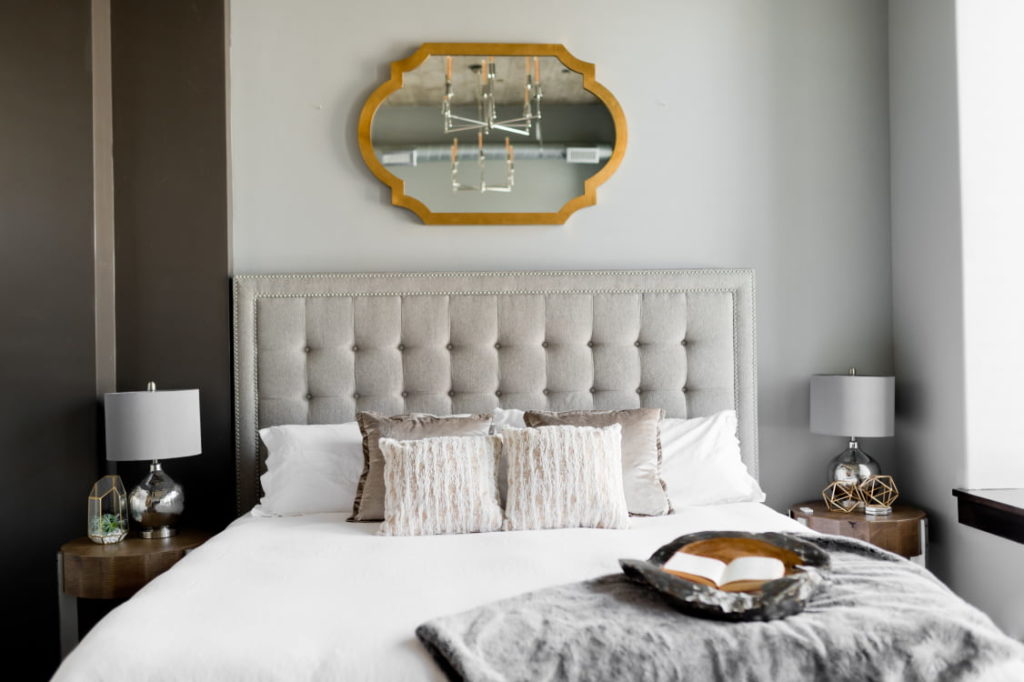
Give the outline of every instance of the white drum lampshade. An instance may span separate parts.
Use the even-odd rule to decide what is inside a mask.
[[[109,393],[104,396],[107,459],[113,461],[151,461],[150,473],[129,495],[129,504],[132,518],[141,525],[141,535],[145,538],[168,537],[176,533],[174,525],[183,510],[184,496],[182,488],[163,471],[159,460],[191,456],[201,454],[199,389],[158,391],[151,381],[147,391]]]
[[[894,376],[840,375],[816,375],[811,378],[810,431],[820,434],[850,437],[885,437],[894,435]]]

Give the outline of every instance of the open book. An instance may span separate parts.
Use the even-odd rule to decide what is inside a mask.
[[[768,581],[785,576],[785,564],[777,558],[758,556],[744,556],[736,558],[727,564],[717,559],[681,552],[677,552],[663,565],[662,569],[688,579],[692,576],[698,576],[704,578],[720,588],[731,583],[743,581]]]

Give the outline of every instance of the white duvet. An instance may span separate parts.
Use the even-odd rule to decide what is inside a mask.
[[[376,537],[377,524],[346,523],[341,513],[272,518],[243,517],[189,555],[99,622],[60,666],[54,680],[213,680],[444,680],[444,676],[414,635],[415,627],[432,618],[546,586],[582,580],[618,571],[618,557],[645,558],[678,535],[703,530],[806,530],[803,526],[757,502],[683,508],[671,516],[632,519],[630,530],[572,529],[423,537]]]

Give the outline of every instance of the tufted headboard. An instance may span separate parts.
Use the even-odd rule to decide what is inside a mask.
[[[234,349],[237,494],[240,513],[249,510],[260,498],[259,476],[265,468],[257,429],[280,424],[340,423],[353,420],[357,411],[452,413],[488,411],[496,407],[552,410],[662,407],[670,417],[697,417],[733,407],[737,410],[743,458],[752,474],[757,476],[757,432],[753,271],[723,270],[277,275],[242,275],[234,278]]]

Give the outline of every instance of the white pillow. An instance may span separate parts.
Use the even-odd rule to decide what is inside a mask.
[[[356,422],[333,425],[286,425],[261,429],[259,434],[268,451],[267,470],[261,477],[264,494],[258,510],[269,514],[288,515],[328,512],[351,512],[363,466],[362,435]]]
[[[623,484],[621,446],[621,425],[614,424],[603,428],[562,425],[520,429],[506,426],[501,432],[502,450],[508,461],[508,488],[504,530],[525,530],[555,528],[629,528],[629,518]]]
[[[749,473],[741,458],[739,441],[737,437],[737,418],[734,410],[726,410],[707,417],[684,419],[664,418],[661,423],[661,439],[663,452],[662,475],[673,507],[719,504],[737,502],[763,502],[766,498],[758,483]]]
[[[496,435],[500,434],[503,428],[507,426],[518,428],[526,428],[525,419],[524,420],[525,411],[513,408],[508,409],[496,408],[492,411],[491,433]]]
[[[504,427],[526,428],[525,419],[525,411],[513,408],[505,409],[498,407],[492,413],[491,435],[500,435]],[[507,495],[507,476],[508,466],[507,457],[502,454],[499,459],[498,470],[498,484],[500,501],[503,509],[506,503]]]

